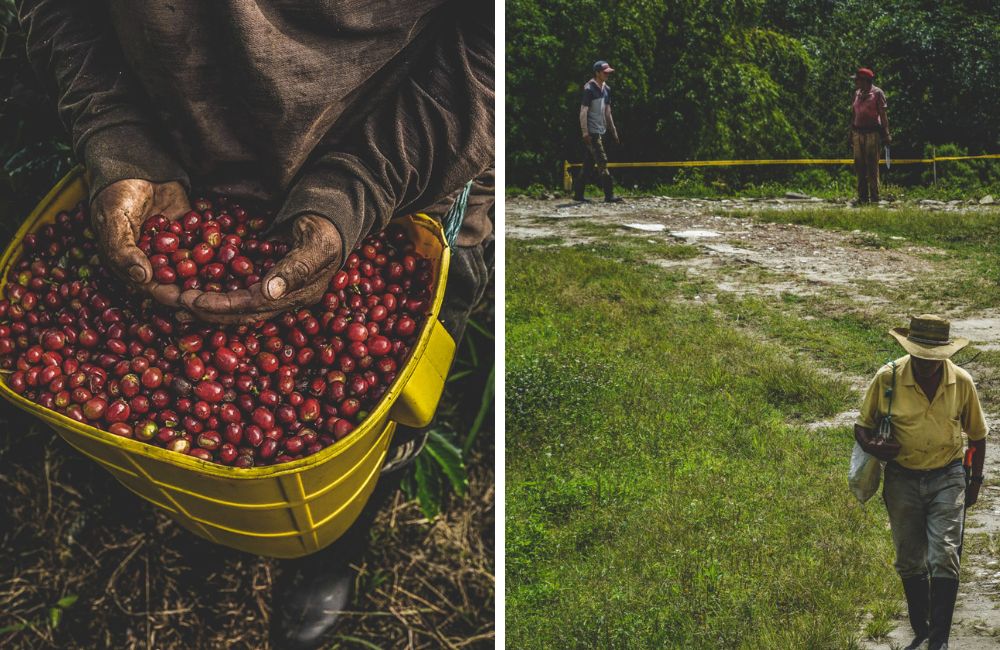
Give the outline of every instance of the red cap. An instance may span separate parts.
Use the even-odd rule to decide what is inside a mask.
[[[856,73],[855,78],[866,78],[870,80],[874,79],[874,75],[873,71],[867,68],[859,68]]]

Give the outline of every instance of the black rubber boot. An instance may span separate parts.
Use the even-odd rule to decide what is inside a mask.
[[[271,642],[274,650],[310,650],[321,647],[327,641],[340,619],[341,613],[349,608],[357,574],[346,558],[331,557],[330,549],[325,549],[307,558],[305,562],[297,561],[295,567],[286,567],[274,589]]]
[[[586,176],[584,169],[580,169],[576,176],[574,177],[573,186],[573,197],[575,202],[587,202],[584,196]]]
[[[959,584],[959,580],[948,578],[932,578],[930,594],[930,617],[929,650],[947,650],[951,626]]]
[[[605,196],[604,201],[607,203],[620,203],[623,199],[619,197],[615,197],[613,194],[613,187],[614,183],[613,179],[610,175],[606,175],[603,180],[602,184]]]
[[[904,578],[902,582],[906,598],[909,620],[915,635],[913,641],[903,650],[916,650],[928,639],[929,629],[930,583],[927,575]]]
[[[376,515],[398,488],[403,473],[397,472],[380,476],[373,493],[356,521],[343,536],[327,547],[311,555],[299,559],[281,561],[278,578],[272,589],[271,646],[274,650],[310,650],[326,647],[340,620],[343,612],[351,608],[357,576],[356,566],[360,564],[368,544],[369,531]]]

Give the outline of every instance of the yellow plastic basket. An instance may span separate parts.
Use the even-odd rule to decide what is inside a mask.
[[[345,438],[311,456],[275,466],[241,469],[215,464],[101,431],[34,403],[13,392],[4,382],[0,382],[0,394],[14,405],[45,420],[71,446],[104,466],[128,489],[170,513],[178,523],[198,535],[219,544],[260,555],[283,558],[300,557],[319,550],[341,536],[357,518],[375,486],[397,423],[413,427],[427,426],[435,412],[455,350],[455,344],[438,319],[451,255],[439,223],[422,214],[401,218],[419,252],[431,260],[436,274],[431,312],[407,363],[398,373],[397,379],[371,414]],[[23,236],[53,222],[58,212],[71,209],[88,195],[82,169],[76,168],[60,181],[27,218],[0,260],[0,291],[4,290],[8,270],[20,254]]]

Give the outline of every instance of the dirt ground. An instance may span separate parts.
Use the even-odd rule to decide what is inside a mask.
[[[613,236],[644,237],[650,241],[697,246],[697,255],[686,259],[649,259],[650,263],[679,270],[716,288],[696,297],[710,305],[719,292],[807,296],[832,292],[885,311],[904,322],[908,316],[878,288],[889,280],[897,284],[927,273],[955,273],[947,265],[929,260],[927,254],[935,250],[898,241],[888,250],[872,244],[871,233],[830,231],[794,225],[774,224],[730,216],[729,212],[762,209],[791,210],[822,207],[850,209],[845,203],[829,203],[812,198],[757,200],[707,200],[656,197],[627,200],[620,204],[575,204],[564,199],[538,200],[514,197],[506,202],[507,236],[513,238],[552,238],[553,245],[599,243],[610,236],[599,227],[616,227]],[[979,502],[968,514],[967,532],[978,541],[969,545],[963,563],[967,578],[962,581],[952,634],[952,647],[979,650],[1000,647],[1000,535],[1000,485],[985,485]],[[951,317],[953,333],[970,338],[977,349],[1000,349],[1000,311],[970,314],[956,304],[942,305],[939,311]],[[911,638],[902,601],[896,629],[878,642],[867,640],[870,650],[891,650],[906,645]],[[968,202],[926,201],[916,205],[929,211],[975,211],[997,209]],[[810,427],[848,426],[858,414],[853,410],[825,422],[812,423]],[[987,450],[986,476],[1000,476],[1000,452]],[[984,403],[989,423],[995,427],[1000,419],[1000,404]],[[866,377],[847,377],[859,393],[867,385]]]

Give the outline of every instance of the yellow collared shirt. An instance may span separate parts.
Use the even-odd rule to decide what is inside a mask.
[[[896,360],[896,379],[892,405],[893,436],[901,444],[902,450],[895,460],[906,468],[922,470],[939,468],[963,456],[963,430],[970,440],[980,440],[986,437],[988,430],[973,380],[969,373],[949,360],[945,361],[944,374],[933,400],[929,401],[915,380],[909,360],[911,356],[907,355]],[[879,370],[867,390],[857,423],[864,428],[875,430],[878,422],[888,411],[889,403],[885,392],[892,384],[892,367],[888,363]]]

